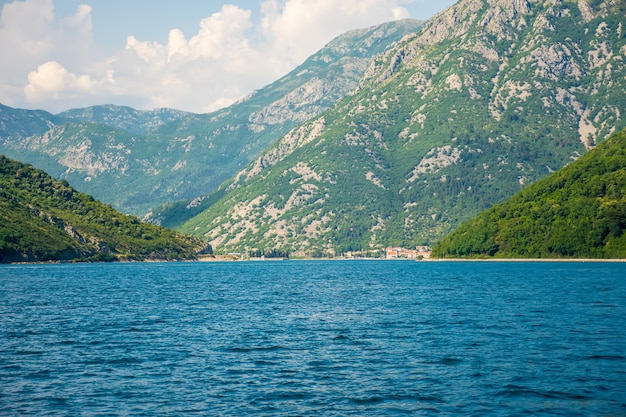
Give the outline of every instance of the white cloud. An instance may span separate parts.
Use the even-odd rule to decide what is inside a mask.
[[[231,58],[239,53],[249,53],[249,48],[248,41],[245,36],[245,31],[252,26],[250,20],[251,12],[232,5],[224,5],[221,11],[212,15],[213,16],[203,19],[200,23],[200,30],[198,34],[191,38],[189,42],[189,47],[192,59],[203,58],[211,58],[216,59]]]
[[[77,76],[71,73],[56,61],[49,61],[37,67],[37,70],[28,74],[28,84],[25,88],[25,94],[28,101],[33,102],[51,97],[56,100],[67,100],[83,94],[89,94],[94,92],[95,83],[89,75],[83,75]]]
[[[47,65],[50,61],[61,62],[67,67],[76,70],[86,69],[93,60],[93,52],[94,46],[92,40],[91,7],[84,5],[79,7],[74,15],[61,19],[54,19],[54,5],[52,0],[29,0],[21,2],[17,1],[4,5],[0,15],[0,102],[11,105],[29,107],[32,103],[45,108],[50,103],[45,94],[36,93],[43,85],[35,84],[29,93],[40,99],[32,102],[27,99],[25,87],[30,73],[39,71],[39,67],[43,66],[42,71],[52,70],[52,65]],[[42,79],[37,75],[33,75],[36,82],[41,83]],[[62,87],[55,85],[57,97]]]
[[[273,49],[289,58],[291,65],[301,62],[333,38],[351,29],[362,28],[387,21],[410,17],[408,11],[404,8],[399,6],[397,0],[343,0],[339,2],[332,0],[267,0],[262,3],[263,17],[262,28]]]
[[[168,43],[168,64],[176,54],[183,56],[189,56],[189,49],[188,44],[183,32],[178,29],[173,29],[169,32]]]
[[[133,36],[129,36],[127,39],[126,49],[131,50],[135,53],[138,58],[147,63],[152,61],[157,58],[164,49],[161,45],[155,42],[153,43],[146,41],[139,41]]]
[[[92,37],[91,6],[79,6],[74,15],[64,19],[55,19],[53,0],[26,0],[5,4],[0,17],[0,102],[17,107],[40,107],[54,112],[73,107],[107,103],[124,104],[139,108],[171,107],[196,112],[212,111],[227,105],[285,74],[336,36],[350,29],[366,27],[385,21],[408,17],[408,11],[401,5],[404,0],[268,0],[261,2],[261,17],[253,20],[252,12],[233,5],[224,5],[219,12],[200,20],[198,32],[187,38],[181,30],[171,27],[166,46],[151,40],[141,40],[129,35],[125,46],[109,57],[96,56]]]

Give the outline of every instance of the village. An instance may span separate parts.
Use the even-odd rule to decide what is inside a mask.
[[[388,247],[384,249],[384,256],[381,258],[390,259],[413,259],[417,260],[430,258],[431,248],[425,245],[423,246],[416,246],[415,249],[409,249],[401,247]],[[343,257],[350,259],[368,257],[371,252],[365,253],[361,251],[351,251],[345,253]]]
[[[382,249],[376,249],[364,251],[350,251],[339,254],[332,253],[330,257],[311,257],[299,252],[291,253],[284,251],[278,251],[274,250],[266,253],[256,250],[247,254],[237,253],[230,253],[227,255],[212,255],[200,258],[205,261],[216,260],[244,261],[245,260],[256,261],[273,260],[271,261],[294,259],[385,259],[392,260],[396,259],[419,260],[426,260],[430,259],[431,249],[428,245],[416,246],[414,250],[395,246]]]

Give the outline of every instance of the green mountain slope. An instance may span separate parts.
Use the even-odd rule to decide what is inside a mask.
[[[568,166],[528,187],[505,202],[495,206],[458,228],[433,248],[433,257],[482,257],[489,256],[505,258],[626,258],[626,173],[626,130],[623,130]]]
[[[0,155],[0,262],[63,260],[104,260],[127,259],[131,260],[154,259],[193,259],[197,251],[209,248],[205,242],[158,226],[142,223],[137,218],[119,213],[110,207],[94,200],[91,196],[75,191],[64,181],[56,181],[44,172]]]
[[[288,133],[276,144],[208,198],[214,204],[188,221],[181,230],[208,238],[218,250],[226,251],[275,248],[307,253],[339,252],[395,245],[410,246],[436,242],[461,223],[569,163],[614,131],[625,126],[624,111],[626,104],[626,48],[624,3],[616,1],[571,1],[463,0],[427,22],[424,28],[373,60],[356,93],[343,99],[330,110]]]
[[[144,215],[152,208],[171,201],[188,200],[182,205],[187,206],[191,200],[209,193],[237,172],[290,129],[311,117],[318,115],[354,89],[367,69],[373,56],[384,51],[407,34],[419,28],[421,22],[406,20],[350,32],[335,39],[289,74],[230,107],[208,114],[194,114],[165,109],[145,111],[110,105],[71,110],[56,116],[45,113],[0,107],[0,153],[44,169],[56,178],[65,179],[77,188],[125,212]]]

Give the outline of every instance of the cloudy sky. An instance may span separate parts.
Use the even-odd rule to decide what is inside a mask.
[[[426,19],[452,5],[456,0],[236,0],[229,1],[184,0],[0,0],[0,103],[13,107],[45,110],[55,113],[72,108],[109,103],[144,109],[167,107],[200,113],[212,111],[225,106],[284,75],[341,33],[401,18]]]

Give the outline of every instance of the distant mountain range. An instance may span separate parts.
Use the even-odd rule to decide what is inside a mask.
[[[463,0],[427,22],[422,28],[373,60],[354,94],[345,97],[332,108],[291,131],[208,198],[209,208],[189,219],[181,230],[208,238],[219,251],[287,249],[304,254],[327,254],[389,246],[410,246],[435,243],[461,223],[578,158],[615,131],[626,127],[626,66],[626,6],[622,1]],[[177,211],[176,218],[186,217]]]
[[[0,263],[43,261],[69,261],[156,260],[174,260],[195,259],[197,252],[210,252],[210,248],[204,241],[153,225],[142,223],[136,217],[123,214],[83,193],[77,192],[65,181],[57,181],[42,171],[0,155]]]
[[[386,246],[412,246],[436,243],[461,224],[574,161],[626,125],[626,4],[620,0],[462,0],[423,24],[405,20],[340,36],[288,75],[229,108],[203,116],[170,110],[142,111],[110,106],[73,110],[58,115],[0,107],[0,152],[40,167],[126,212],[145,214],[147,220],[207,239],[217,252],[285,252],[316,256],[333,255],[352,250],[378,250]]]
[[[209,114],[194,114],[168,109],[141,111],[126,107],[108,105],[72,110],[56,115],[41,111],[30,111],[0,106],[0,153],[44,169],[56,178],[65,179],[77,188],[111,204],[122,211],[142,215],[161,204],[181,200],[190,200],[210,193],[293,127],[331,107],[337,100],[354,90],[375,56],[391,47],[405,35],[419,29],[421,21],[403,20],[347,33],[335,39],[289,74],[228,108]]]
[[[626,130],[623,130],[568,166],[524,189],[505,202],[495,206],[461,226],[435,246],[432,256],[461,258],[468,257],[526,258],[626,258]]]

